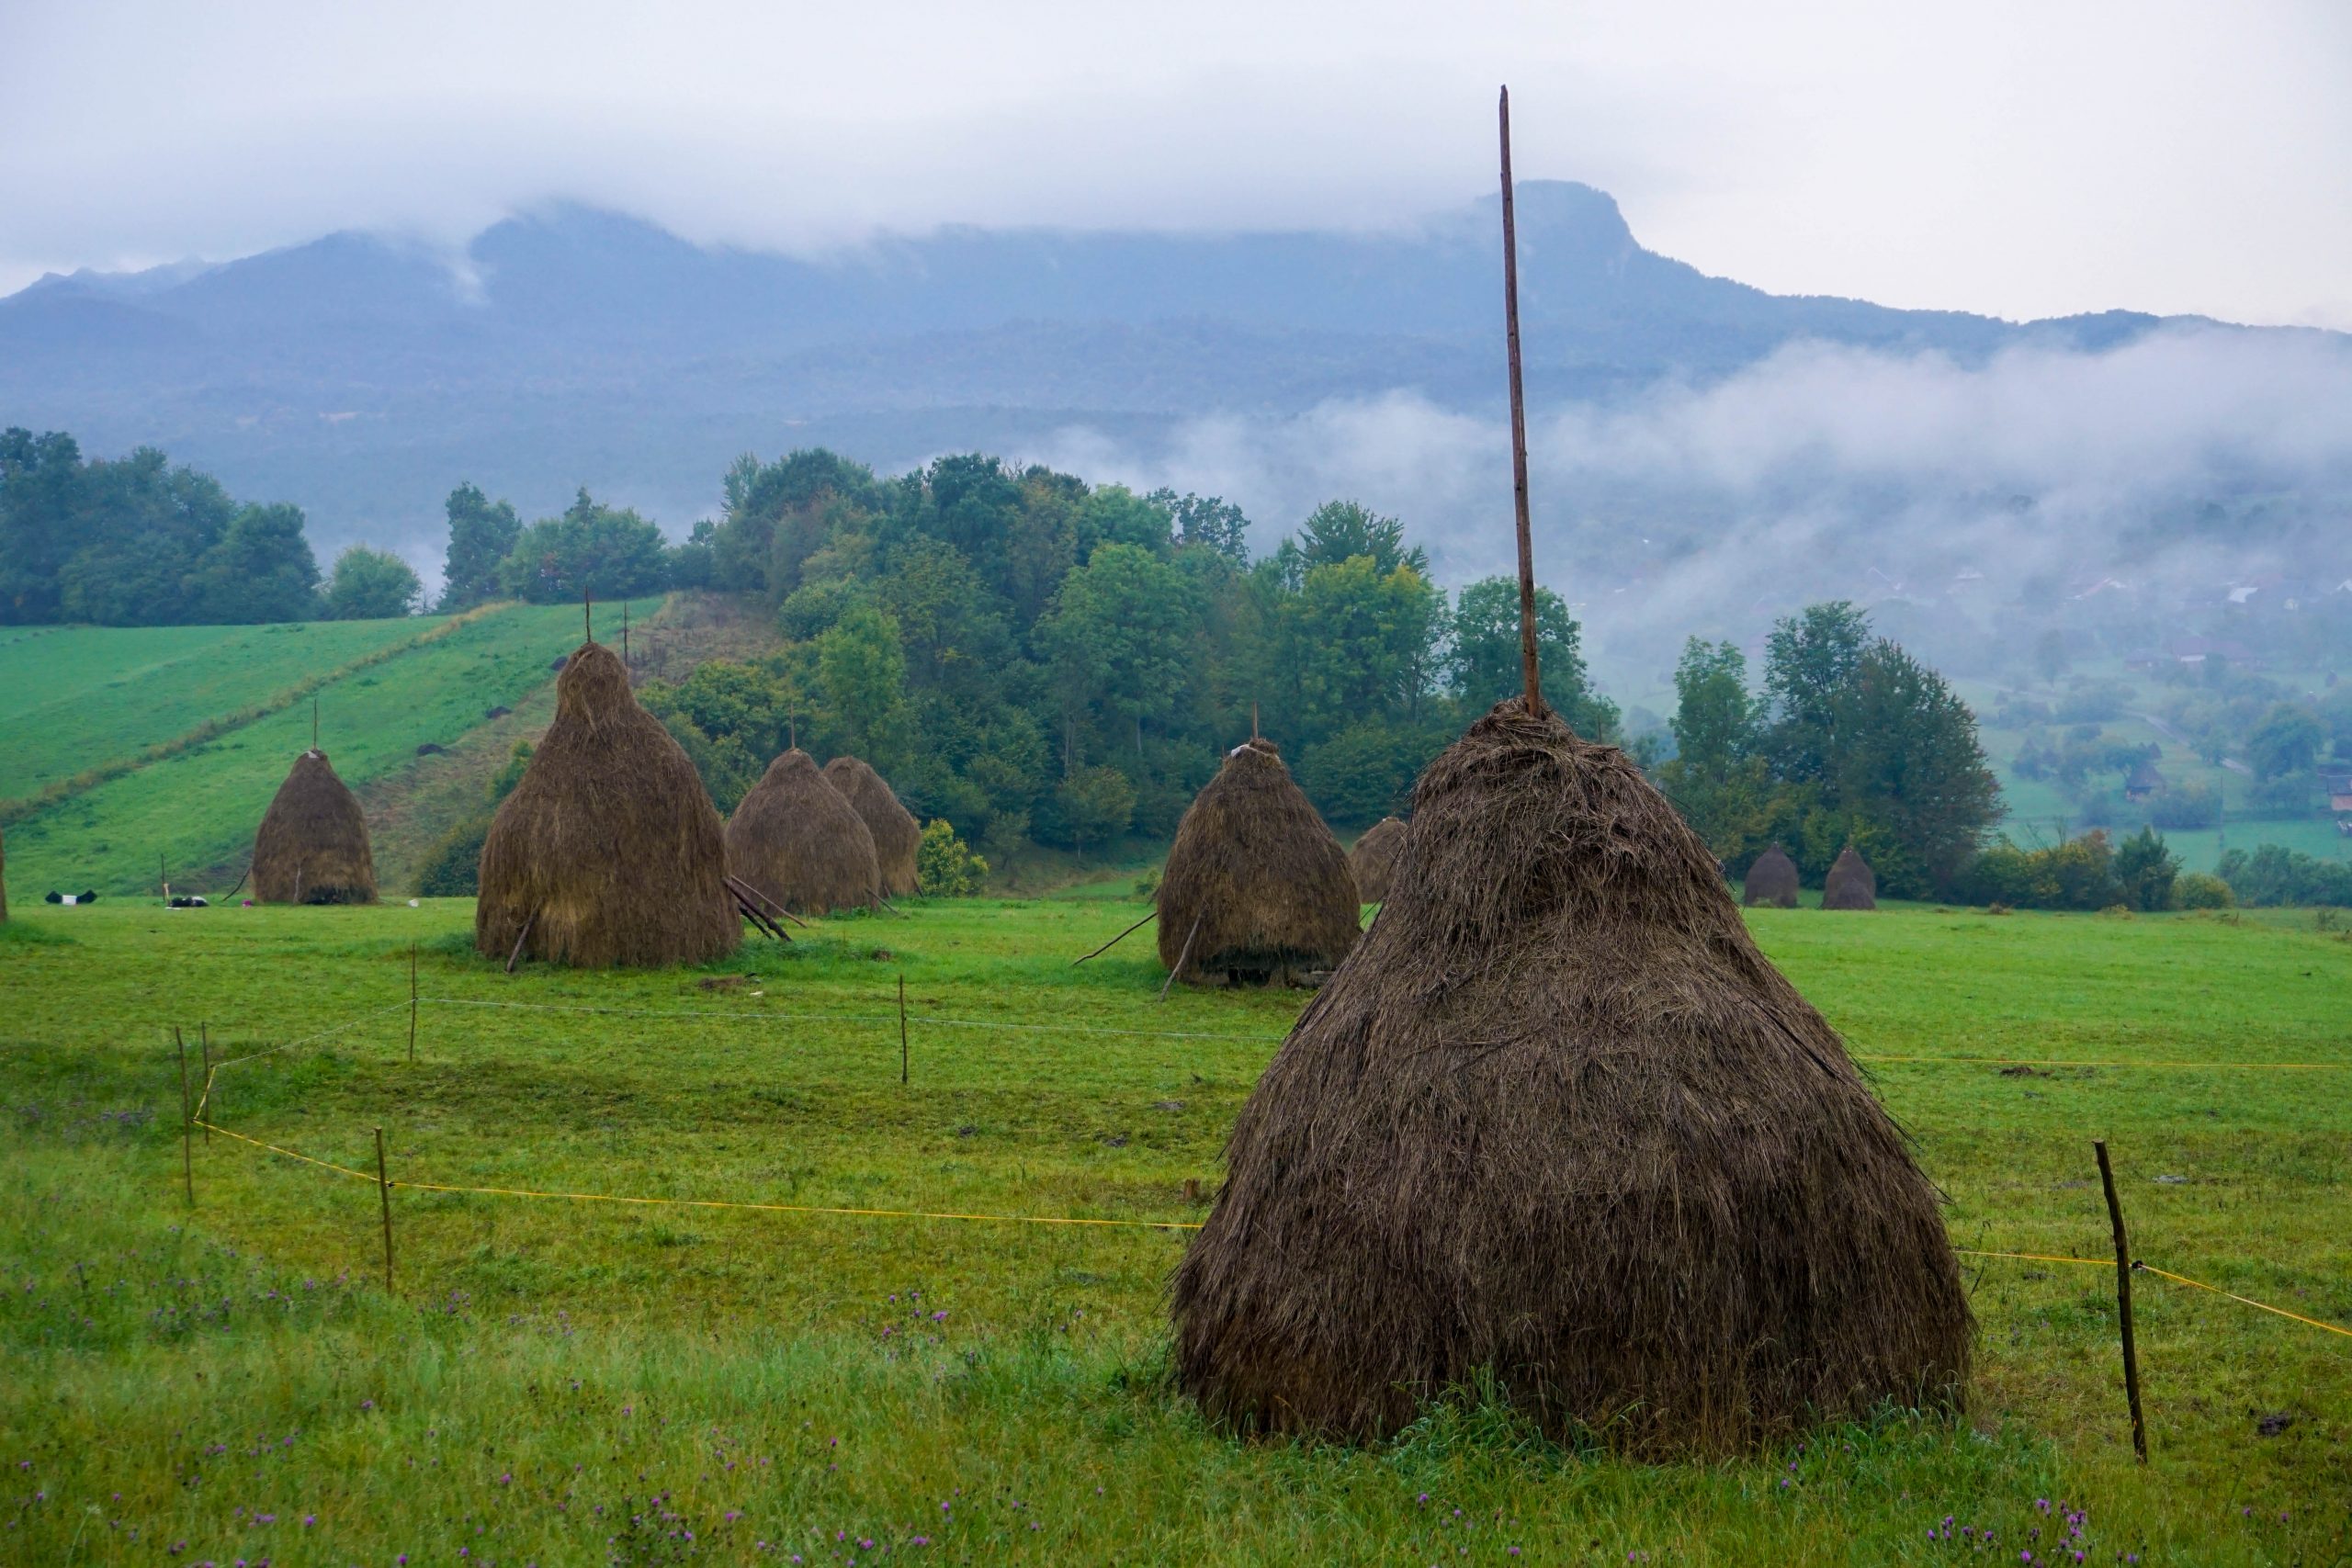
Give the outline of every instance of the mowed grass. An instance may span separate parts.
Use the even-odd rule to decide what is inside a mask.
[[[1982,1332],[1971,1412],[1962,1422],[1895,1413],[1741,1462],[1645,1467],[1542,1442],[1471,1391],[1395,1441],[1360,1449],[1240,1440],[1206,1428],[1167,1382],[1163,1288],[1183,1231],[802,1213],[820,1208],[1188,1222],[1187,1178],[1214,1190],[1224,1134],[1302,998],[1158,990],[1148,928],[1080,969],[1069,962],[1143,912],[1101,886],[1066,898],[914,906],[906,919],[848,919],[698,972],[503,974],[471,953],[467,903],[357,909],[34,909],[0,937],[10,1111],[0,1149],[0,1461],[10,1468],[0,1560],[50,1562],[605,1562],[849,1561],[1941,1562],[1946,1561],[2330,1562],[2352,1549],[2352,1341],[2143,1275],[2135,1292],[2154,1462],[2131,1462],[2109,1269],[1967,1258]],[[2101,1258],[2110,1244],[2089,1140],[2109,1140],[2142,1258],[2313,1317],[2352,1325],[2352,946],[2303,916],[2256,920],[1956,914],[1905,907],[1872,916],[1753,911],[1763,945],[1843,1031],[1945,1191],[1960,1247]],[[379,1201],[372,1185],[218,1135],[195,1146],[196,1208],[184,1207],[172,1023],[222,1059],[297,1043],[220,1071],[208,1114],[226,1129],[367,1172],[382,1126],[395,1179],[445,1186],[795,1204],[768,1212],[396,1190],[397,1292],[383,1292]],[[406,1002],[412,942],[426,998],[412,1065]],[[910,1022],[903,1087],[895,985],[905,976]],[[1993,1057],[2049,1064],[2008,1077]]]
[[[186,733],[210,716],[235,712],[261,703],[313,674],[413,637],[440,623],[435,619],[304,623],[252,626],[57,627],[0,642],[0,799],[21,799],[77,773],[131,756]]]
[[[159,862],[172,869],[175,886],[221,896],[243,870],[255,829],[294,760],[311,742],[311,705],[303,701],[60,801],[6,829],[7,883],[12,905],[36,901],[49,889],[122,894],[155,888]],[[579,607],[515,605],[493,610],[416,648],[334,681],[319,693],[320,742],[345,783],[356,788],[416,763],[421,743],[451,744],[482,723],[489,707],[513,706],[554,679],[548,664],[581,640]],[[0,755],[21,739],[76,726],[74,716],[27,710],[22,691],[0,700]],[[430,629],[428,622],[365,624],[401,627],[410,638]],[[109,729],[77,752],[116,744],[120,737]],[[318,669],[334,668],[337,651],[322,641]],[[333,629],[320,624],[282,640],[292,644]],[[199,706],[181,710],[183,732],[206,711]],[[88,654],[93,664],[104,663],[102,646]],[[141,635],[94,631],[93,638]],[[633,604],[640,617],[659,602]]]

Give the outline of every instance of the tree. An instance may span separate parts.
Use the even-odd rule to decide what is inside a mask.
[[[220,542],[239,508],[216,479],[186,467],[173,468],[161,451],[143,446],[120,460],[93,460],[83,472],[82,507],[70,522],[77,542],[59,572],[59,609],[62,619],[115,626],[186,624],[197,619],[197,595],[190,592],[204,558]]]
[[[1457,596],[1451,621],[1453,637],[1449,672],[1453,690],[1475,716],[1524,687],[1517,579],[1492,576],[1465,586]],[[1581,628],[1557,594],[1539,585],[1535,592],[1539,667],[1544,699],[1572,728],[1590,739],[1607,739],[1615,732],[1618,716],[1615,706],[1593,689],[1580,647]]]
[[[392,618],[411,615],[421,600],[423,590],[418,575],[397,555],[373,550],[362,545],[353,545],[339,555],[322,597],[325,618],[345,620]]]
[[[1248,537],[1250,523],[1240,508],[1214,496],[1204,497],[1189,492],[1181,497],[1165,488],[1153,491],[1148,499],[1166,511],[1173,520],[1180,547],[1206,549],[1245,568],[1250,562]]]
[[[1335,500],[1319,506],[1303,524],[1295,539],[1283,541],[1273,558],[1280,575],[1295,589],[1313,567],[1341,564],[1356,557],[1370,557],[1376,575],[1385,576],[1402,565],[1425,577],[1429,569],[1426,550],[1404,546],[1403,525],[1397,519],[1376,513],[1354,501]]]
[[[1444,595],[1408,563],[1383,571],[1372,556],[1357,555],[1337,563],[1315,565],[1306,570],[1299,591],[1279,605],[1279,653],[1297,705],[1295,718],[1305,740],[1319,739],[1365,716],[1393,713],[1413,714],[1433,683],[1444,618]]]
[[[1949,886],[2001,815],[1999,784],[1986,763],[1973,713],[1940,676],[1888,640],[1870,643],[1850,667],[1847,680],[1829,693],[1828,731],[1838,747],[1826,760],[1829,805],[1877,824],[1901,851],[1876,866],[1883,886],[1905,897]]]
[[[2309,772],[2315,764],[2324,732],[2319,722],[2309,708],[2288,703],[2275,704],[2246,736],[2246,759],[2258,778],[2267,781]]]
[[[2162,837],[2145,826],[2137,836],[2125,839],[2115,850],[2111,872],[2127,905],[2141,911],[2156,911],[2170,908],[2175,883],[2182,868],[2181,860],[2168,850]]]
[[[578,600],[585,592],[609,601],[659,591],[668,584],[668,559],[661,530],[631,510],[608,508],[594,502],[583,486],[562,517],[537,521],[523,530],[499,574],[502,592],[541,604]]]
[[[202,558],[189,583],[188,608],[193,619],[217,624],[254,624],[307,620],[319,613],[317,567],[306,536],[304,514],[296,507],[281,503],[241,508],[230,521],[219,542]],[[407,577],[413,592],[416,585],[413,572]]]
[[[61,615],[59,575],[80,541],[74,523],[84,505],[84,470],[78,446],[71,435],[57,431],[36,436],[28,430],[13,427],[0,432],[0,624],[38,624],[55,620]]]
[[[1719,860],[1743,862],[1765,845],[1776,807],[1772,782],[1763,757],[1757,755],[1756,705],[1747,691],[1746,658],[1736,644],[1688,639],[1675,674],[1679,705],[1670,724],[1678,753],[1659,769],[1659,782],[1665,793]]]
[[[1086,564],[1069,571],[1035,631],[1037,649],[1053,669],[1067,708],[1073,714],[1098,704],[1132,726],[1136,752],[1141,753],[1143,721],[1159,718],[1174,709],[1182,692],[1188,640],[1194,624],[1187,579],[1172,566],[1136,544],[1112,543],[1097,547]]]
[[[466,481],[452,491],[445,502],[448,536],[439,610],[445,614],[467,609],[493,598],[500,591],[502,567],[517,544],[523,527],[513,505],[505,501],[491,502],[480,488]]]
[[[1810,605],[1797,616],[1780,619],[1768,638],[1763,691],[1769,725],[1765,744],[1777,775],[1798,784],[1825,778],[1832,770],[1838,744],[1836,724],[1837,698],[1853,675],[1871,637],[1866,614],[1847,601]]]
[[[1102,843],[1124,832],[1131,820],[1135,803],[1135,789],[1123,773],[1107,765],[1080,768],[1068,775],[1057,789],[1055,803],[1061,821],[1072,843],[1081,853],[1088,843]]]
[[[825,717],[851,742],[851,750],[871,757],[875,739],[903,704],[906,664],[896,623],[879,609],[866,604],[849,611],[818,640],[818,689]]]

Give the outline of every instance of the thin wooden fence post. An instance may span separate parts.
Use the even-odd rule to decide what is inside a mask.
[[[379,1126],[375,1129],[375,1135],[384,1248],[385,1285],[388,1294],[394,1292],[394,1275],[392,1226],[383,1130]]]
[[[901,1082],[903,1086],[909,1083],[909,1042],[903,972],[898,977],[898,999],[899,1020],[901,1047]]]
[[[2115,1252],[2121,1349],[2135,1455],[2139,1463],[2146,1464],[2148,1453],[2138,1373],[2131,1284],[2132,1269],[2125,1224],[2105,1141],[2093,1141],[2110,1218]]]
[[[192,1167],[193,1105],[191,1100],[184,1039],[178,1025],[173,1031],[177,1055],[183,1105],[183,1130],[184,1179],[187,1205],[194,1207]]]
[[[203,1076],[199,1081],[202,1087],[202,1091],[209,1100],[209,1092],[212,1080],[212,1075],[209,1047],[209,1025],[200,1021],[199,1028]],[[207,1143],[210,1138],[210,1128],[209,1119],[205,1130]]]
[[[413,940],[411,956],[411,1014],[409,1021],[409,1060],[412,1065],[415,1062],[418,1011],[418,944]]]

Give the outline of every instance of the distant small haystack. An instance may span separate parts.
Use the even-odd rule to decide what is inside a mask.
[[[1798,908],[1800,885],[1799,873],[1794,863],[1776,842],[1754,862],[1748,872],[1744,886],[1744,903],[1749,907],[1765,906],[1790,908]]]
[[[1392,1435],[1448,1391],[1485,1387],[1546,1431],[1656,1457],[1752,1450],[1816,1422],[1961,1401],[1973,1342],[1966,1292],[1932,1188],[1830,1027],[1756,949],[1707,848],[1628,757],[1510,699],[1480,720],[1420,776],[1409,839],[1380,919],[1295,1026],[1240,1112],[1227,1147],[1227,1181],[1172,1280],[1175,1379],[1211,1418],[1242,1428],[1361,1439]]]
[[[317,905],[373,903],[379,897],[365,815],[355,795],[341,781],[322,751],[313,748],[300,756],[265,814],[254,840],[251,874],[256,900],[263,903]]]
[[[1361,836],[1349,854],[1349,864],[1358,885],[1359,897],[1367,904],[1385,901],[1397,856],[1402,851],[1408,825],[1396,817],[1385,818]]]
[[[1828,872],[1824,886],[1823,908],[1834,910],[1875,910],[1875,874],[1850,843],[1842,852]]]
[[[724,830],[690,760],[664,728],[636,703],[619,657],[592,641],[569,657],[559,681],[557,715],[514,790],[496,809],[481,853],[476,933],[480,952],[503,960],[515,953],[586,967],[700,963],[733,951],[741,942],[741,918],[726,887]]]
[[[1255,739],[1230,752],[1217,775],[1201,790],[1181,821],[1157,891],[1159,952],[1163,964],[1182,980],[1205,984],[1283,984],[1304,972],[1329,969],[1347,955],[1359,937],[1360,899],[1345,852],[1290,775],[1272,742]]]
[[[885,780],[867,763],[853,756],[833,757],[823,768],[824,776],[857,812],[872,834],[879,871],[881,890],[885,897],[910,897],[919,890],[917,858],[922,832],[915,818],[904,807]]]
[[[798,914],[822,914],[836,908],[874,906],[879,895],[879,873],[873,835],[854,807],[831,784],[806,752],[795,748],[777,756],[756,785],[741,800],[725,829],[729,872],[767,899]]]

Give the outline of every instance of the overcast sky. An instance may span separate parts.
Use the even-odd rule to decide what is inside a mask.
[[[627,209],[699,240],[805,250],[946,222],[1210,228],[1395,224],[1490,189],[1492,88],[1513,85],[1521,175],[1577,178],[1612,191],[1649,247],[1763,288],[2027,317],[2117,306],[2352,329],[2352,6],[2342,0],[1938,0],[1938,4],[1550,3],[1204,0],[1148,6],[1116,0],[607,5],[590,0],[403,0],[398,5],[0,0],[0,292],[50,270],[232,256],[357,225],[457,243],[509,211],[561,197]]]

